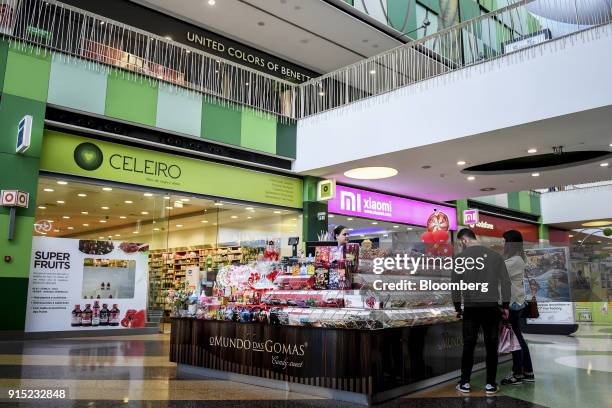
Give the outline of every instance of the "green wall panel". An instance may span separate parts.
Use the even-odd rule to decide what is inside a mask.
[[[3,92],[6,93],[46,103],[51,63],[51,52],[42,52],[38,55],[28,47],[23,51],[14,47],[9,47],[7,55]]]
[[[15,232],[14,239],[10,241],[6,239],[8,228],[9,215],[5,214],[0,214],[0,231],[2,242],[2,246],[0,250],[0,278],[13,277],[20,277],[27,278],[29,275],[34,217],[22,216],[17,216],[15,222]],[[4,256],[9,255],[13,258],[10,263],[4,262]],[[35,202],[30,205],[34,206]]]
[[[276,154],[287,157],[292,158],[296,158],[296,142],[297,125],[294,123],[290,124],[286,124],[278,122],[277,126],[276,145]]]
[[[7,59],[8,53],[8,43],[4,40],[0,39],[0,91],[4,89],[3,88],[5,73]]]
[[[519,193],[517,192],[510,192],[512,193],[508,193],[508,208],[518,210],[520,210]]]
[[[212,100],[204,100],[202,106],[202,117],[201,136],[204,138],[234,145],[240,146],[241,142],[240,131],[241,133],[242,110],[227,106],[224,106]]]
[[[526,191],[523,191],[519,192],[519,207],[518,209],[523,212],[530,213],[531,213],[531,205],[530,192]]]
[[[406,33],[412,31],[416,28],[415,0],[387,0],[387,7],[389,19],[392,27],[399,31]],[[416,33],[412,33],[408,36],[412,38],[416,38]],[[405,15],[408,15],[408,20],[404,23]]]
[[[139,80],[135,80],[130,74],[115,70],[108,75],[107,84],[107,91],[105,105],[105,112],[108,116],[154,127],[156,124],[157,102],[158,88],[156,82],[145,79]]]
[[[201,135],[202,109],[202,95],[197,93],[160,83],[158,94],[156,127],[199,137]]]
[[[46,105],[44,103],[8,94],[2,94],[0,97],[0,153],[4,153],[15,154],[16,138],[19,121],[26,115],[30,115],[33,117],[31,147],[21,156],[32,157],[40,157]]]
[[[440,13],[440,0],[418,0],[419,3],[424,6],[435,12],[435,13],[439,15]]]
[[[276,135],[277,125],[276,118],[258,113],[251,109],[244,108],[242,113],[241,130],[241,146],[274,154],[276,153]]]
[[[459,0],[460,10],[460,17],[461,21],[469,20],[476,17],[480,15],[480,8],[478,4],[472,0]]]
[[[26,278],[4,278],[0,277],[0,287],[3,293],[0,297],[0,309],[7,311],[0,320],[0,330],[9,330],[22,331],[25,327],[25,318],[27,302],[28,284],[29,280]]]
[[[531,193],[530,195],[531,207],[531,211],[532,213],[537,215],[541,215],[541,203],[540,199],[541,199],[540,195],[536,193]]]
[[[104,70],[91,69],[93,63],[74,58],[68,59],[57,54],[54,54],[51,64],[51,70],[49,82],[49,90],[48,101],[49,103],[71,108],[82,111],[103,115],[105,112],[105,105],[107,86],[107,74]]]
[[[17,209],[17,215],[34,216],[36,207],[36,195],[38,182],[39,158],[22,157],[12,154],[0,153],[0,190],[5,189],[18,189],[30,193],[30,205],[28,209]],[[0,207],[0,214],[8,214],[9,210],[5,207]],[[0,235],[0,242],[4,238]],[[4,234],[3,233],[0,229],[0,234]]]

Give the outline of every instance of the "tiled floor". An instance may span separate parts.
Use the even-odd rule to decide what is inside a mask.
[[[18,388],[65,388],[70,396],[67,400],[17,402],[1,399],[0,406],[65,407],[185,407],[208,406],[217,408],[236,407],[350,407],[351,404],[306,395],[213,379],[191,379],[177,378],[175,365],[167,359],[169,343],[167,335],[129,336],[0,342],[0,398],[7,398],[7,389]],[[473,392],[468,396],[460,395],[454,389],[455,381],[436,386],[381,405],[385,408],[392,407],[424,408],[443,407],[496,407],[544,407],[557,408],[572,407],[599,408],[612,407],[612,341],[610,337],[610,327],[583,326],[574,337],[528,335],[537,378],[537,383],[502,388],[502,392],[493,398],[485,396],[483,390],[483,372],[475,373],[472,380]],[[509,371],[509,364],[503,364],[498,371],[499,379]]]

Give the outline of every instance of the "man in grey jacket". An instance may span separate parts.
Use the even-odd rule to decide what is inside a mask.
[[[496,375],[498,360],[498,341],[500,321],[503,313],[507,316],[511,292],[511,284],[503,257],[498,253],[480,244],[472,230],[465,228],[458,232],[457,238],[464,251],[455,258],[455,270],[452,274],[452,282],[478,283],[479,290],[457,291],[452,292],[453,300],[458,316],[463,318],[463,346],[461,378],[456,390],[466,393],[470,392],[470,379],[473,366],[474,352],[480,328],[482,327],[486,353],[486,383],[485,390],[486,394],[495,394],[498,390],[496,379]],[[470,267],[459,268],[460,265],[470,265]],[[500,311],[499,300],[502,299],[502,308]],[[460,305],[463,296],[463,311]]]

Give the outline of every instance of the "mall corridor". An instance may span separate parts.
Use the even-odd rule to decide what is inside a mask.
[[[114,336],[0,342],[0,385],[1,389],[38,389],[51,388],[66,389],[68,397],[64,400],[15,402],[4,399],[0,405],[8,407],[214,407],[351,407],[349,403],[215,379],[177,378],[175,364],[168,362],[169,334],[136,336]],[[483,371],[476,372],[472,382],[474,390],[468,398],[457,393],[454,380],[384,404],[379,407],[425,407],[429,408],[480,407],[539,407],[562,408],[568,407],[601,408],[612,406],[612,331],[611,327],[582,325],[578,332],[570,336],[540,335],[528,335],[535,367],[536,383],[503,387],[498,396],[487,396],[480,390],[483,386]],[[509,364],[504,362],[498,370],[498,378],[508,373]]]

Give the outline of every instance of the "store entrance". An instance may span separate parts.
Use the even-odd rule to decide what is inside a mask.
[[[88,308],[111,309],[116,303],[122,318],[128,310],[155,312],[167,319],[175,305],[177,297],[168,297],[170,291],[175,294],[195,290],[206,292],[211,291],[218,269],[226,265],[247,263],[257,258],[271,243],[278,248],[281,256],[290,256],[293,248],[287,244],[290,237],[301,237],[301,214],[297,211],[254,204],[241,203],[116,184],[107,184],[91,180],[73,179],[51,175],[40,176],[38,188],[33,243],[33,257],[53,257],[55,252],[71,259],[67,275],[59,275],[56,269],[40,272],[57,287],[57,292],[69,292],[55,300],[70,304],[69,313],[76,304],[82,314]],[[57,327],[37,327],[36,318],[29,318],[29,331],[69,330],[85,326],[66,325],[65,319],[58,320]],[[46,314],[53,314],[51,307],[47,307]],[[39,315],[33,310],[28,310],[28,314]]]

